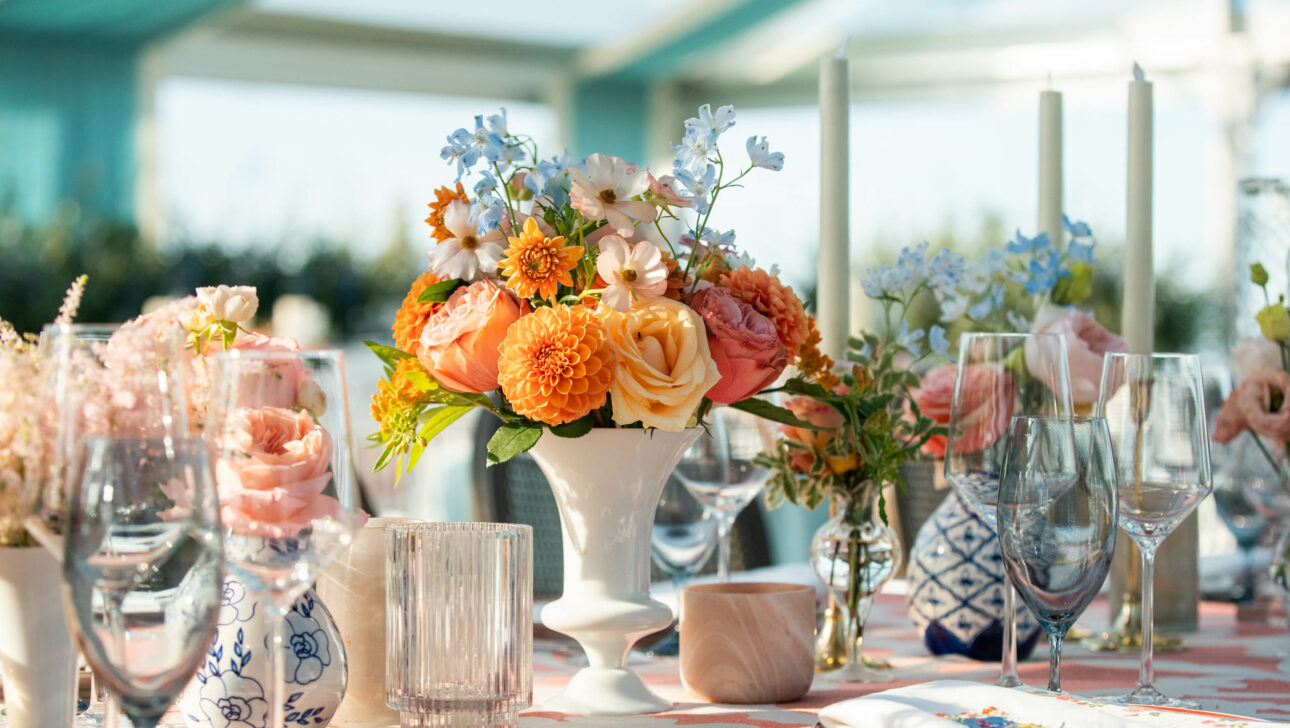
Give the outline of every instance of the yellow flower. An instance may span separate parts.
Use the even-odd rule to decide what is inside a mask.
[[[664,298],[637,301],[630,311],[624,314],[601,305],[596,311],[604,317],[610,343],[616,354],[614,376],[610,391],[614,421],[621,426],[636,423],[668,431],[681,431],[687,427],[703,398],[721,376],[709,350],[705,327],[700,316],[686,305]]]
[[[531,217],[525,221],[521,236],[508,238],[510,246],[505,252],[506,257],[502,263],[502,275],[507,278],[507,287],[514,289],[521,298],[529,298],[537,294],[539,298],[549,299],[554,296],[559,285],[573,286],[573,280],[569,272],[575,268],[584,251],[582,246],[564,246],[564,237],[548,238],[539,228],[535,219]]]
[[[1290,339],[1290,311],[1284,304],[1279,302],[1265,307],[1256,314],[1256,318],[1261,328],[1263,335],[1268,339],[1275,342],[1285,342]]]

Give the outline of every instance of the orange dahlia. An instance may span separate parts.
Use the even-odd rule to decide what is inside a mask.
[[[441,304],[437,303],[422,303],[417,300],[426,288],[442,281],[434,273],[427,271],[419,276],[413,283],[396,315],[392,328],[396,346],[412,354],[427,321]]]
[[[583,306],[542,307],[512,324],[500,347],[499,384],[515,412],[550,425],[557,425],[575,420],[604,405],[613,376],[614,355],[603,322]]]
[[[502,263],[502,275],[507,278],[507,287],[514,289],[521,298],[529,298],[537,294],[539,298],[549,299],[554,296],[559,285],[573,286],[573,280],[570,274],[584,253],[584,248],[580,246],[564,246],[564,237],[549,238],[539,228],[535,219],[531,217],[525,221],[521,236],[508,238],[510,246],[505,252],[506,257]]]
[[[782,343],[787,351],[789,364],[794,362],[809,334],[809,325],[803,305],[792,289],[764,270],[745,267],[724,272],[721,276],[718,283],[771,319]]]
[[[451,202],[458,200],[470,202],[461,183],[457,181],[455,190],[448,187],[441,187],[435,190],[436,201],[429,204],[431,211],[430,215],[424,220],[432,226],[432,236],[440,242],[455,236],[444,226],[444,214],[446,209]]]

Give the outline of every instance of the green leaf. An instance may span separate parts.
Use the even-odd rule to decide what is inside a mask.
[[[464,280],[455,278],[447,280],[428,286],[420,295],[417,300],[421,303],[438,303],[445,302],[457,288],[465,284]]]
[[[394,368],[399,360],[413,357],[413,355],[407,352],[397,348],[384,345],[371,341],[364,341],[365,345],[389,368]]]
[[[750,398],[729,405],[730,407],[768,420],[795,427],[813,430],[823,429],[799,418],[787,409],[756,398]]]
[[[565,438],[576,438],[581,437],[589,433],[594,427],[595,423],[593,418],[589,415],[583,417],[564,424],[553,426],[549,428],[554,435]]]
[[[474,407],[466,405],[450,405],[431,408],[425,411],[419,418],[421,427],[417,434],[419,439],[423,441],[428,441],[436,436],[447,427],[470,411]]]
[[[398,446],[396,442],[388,442],[385,446],[380,456],[373,467],[374,472],[378,472],[387,466],[393,457]]]
[[[418,439],[413,444],[410,450],[408,459],[404,471],[409,473],[415,466],[421,457],[425,450],[425,440]]]
[[[525,420],[505,423],[494,434],[490,439],[487,446],[487,461],[490,466],[504,462],[532,448],[539,440],[543,431],[543,426],[529,421]]]
[[[438,389],[438,385],[426,372],[420,371],[409,371],[405,373],[407,380],[424,393],[432,392]]]

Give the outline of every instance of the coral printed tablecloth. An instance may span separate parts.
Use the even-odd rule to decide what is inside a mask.
[[[543,712],[541,702],[557,694],[576,668],[579,655],[576,646],[539,642],[535,647],[534,708],[524,713],[520,724],[526,728],[549,726],[612,726],[618,728],[677,725],[730,726],[815,726],[818,712],[827,705],[863,694],[940,679],[973,680],[992,683],[998,676],[998,664],[974,662],[963,658],[931,657],[919,641],[905,613],[903,597],[882,594],[866,631],[867,653],[889,659],[894,666],[892,682],[877,685],[817,686],[801,702],[762,706],[722,706],[700,703],[682,688],[675,659],[632,664],[650,686],[675,704],[672,711],[656,715],[606,719]],[[1238,622],[1233,604],[1201,603],[1201,631],[1185,636],[1186,649],[1181,653],[1156,657],[1157,685],[1164,693],[1197,699],[1205,709],[1290,724],[1290,638],[1284,624]],[[1063,685],[1069,692],[1090,696],[1126,692],[1137,682],[1138,655],[1093,653],[1069,643],[1064,651]],[[1029,685],[1043,687],[1047,680],[1047,650],[1040,644],[1031,659],[1021,665],[1021,678]],[[1104,604],[1094,604],[1090,612],[1106,612]]]

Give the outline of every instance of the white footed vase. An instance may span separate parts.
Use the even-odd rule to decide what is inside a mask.
[[[671,702],[652,693],[635,673],[623,666],[629,649],[638,639],[668,626],[673,618],[669,607],[650,598],[650,541],[654,512],[667,479],[684,452],[702,432],[695,427],[678,433],[654,430],[597,428],[581,438],[561,438],[546,432],[531,452],[550,484],[561,516],[563,540],[564,588],[561,598],[545,606],[540,614],[543,624],[576,640],[586,652],[589,664],[574,676],[564,691],[542,707],[549,710],[586,715],[628,715],[657,712],[671,707]]]
[[[63,609],[61,570],[53,555],[42,547],[0,547],[0,669],[3,673],[5,705],[9,728],[44,728],[73,725],[76,713],[77,654]]]

